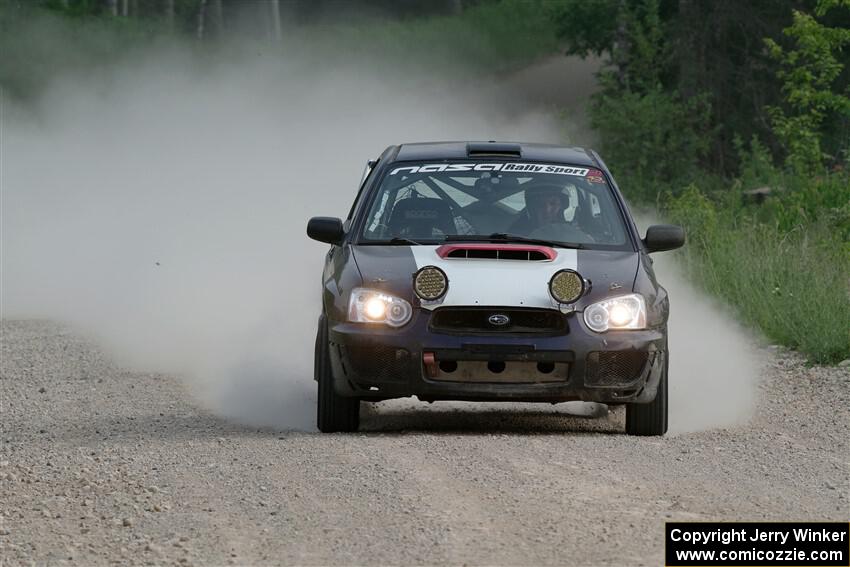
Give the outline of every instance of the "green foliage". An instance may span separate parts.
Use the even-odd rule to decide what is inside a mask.
[[[710,238],[718,233],[719,224],[717,207],[695,184],[691,184],[677,197],[667,194],[664,201],[665,215],[670,221],[680,225],[685,229],[689,247],[696,247],[703,249],[709,246]]]
[[[662,84],[669,57],[669,44],[665,42],[665,33],[658,0],[643,0],[639,2],[618,2],[568,0],[555,11],[558,34],[567,42],[567,52],[580,55],[610,53],[605,68],[599,75],[601,90],[595,95],[590,111],[591,123],[600,135],[600,148],[616,173],[630,180],[625,186],[630,198],[652,201],[667,188],[685,184],[696,176],[698,166],[707,149],[708,120],[710,109],[705,96],[682,97]]]
[[[659,0],[644,0],[640,2],[621,4],[620,25],[621,32],[612,52],[612,59],[619,69],[613,74],[617,79],[617,85],[633,92],[651,93],[662,88],[661,78],[666,68],[669,49],[670,45],[664,41],[665,34],[659,11]]]
[[[660,14],[659,0],[641,0],[637,2],[615,2],[608,0],[566,0],[554,5],[551,9],[557,35],[565,42],[567,53],[584,57],[590,54],[609,55],[608,66],[599,76],[605,90],[625,89],[633,92],[646,93],[660,88],[661,77],[667,63],[669,46],[664,40],[664,26]]]
[[[785,35],[794,40],[794,49],[784,49],[775,41],[769,38],[765,40],[771,55],[782,64],[777,76],[782,82],[782,89],[787,109],[775,106],[769,109],[775,133],[785,149],[787,165],[798,174],[811,174],[822,169],[826,157],[822,144],[822,126],[829,117],[836,114],[850,118],[850,89],[844,94],[833,89],[833,84],[840,75],[844,66],[838,57],[844,46],[850,44],[850,29],[830,28],[820,23],[812,16],[795,10],[793,25],[784,30]],[[817,12],[822,15],[831,7],[839,4],[838,0],[831,2],[820,2]]]
[[[618,3],[610,0],[564,0],[560,2],[554,2],[549,5],[550,19],[554,24],[558,37],[567,42],[567,53],[584,57],[592,54],[601,56],[614,46],[617,29],[619,9]]]
[[[836,363],[850,356],[850,252],[828,218],[787,229],[776,223],[758,222],[750,208],[729,209],[710,200],[694,185],[677,197],[670,197],[665,204],[665,214],[671,221],[683,224],[688,232],[688,245],[678,254],[691,279],[730,305],[744,322],[761,330],[770,340],[801,351],[814,363]],[[847,177],[833,181],[835,185],[849,186]]]
[[[556,21],[569,53],[608,55],[590,112],[592,124],[599,135],[601,148],[627,196],[638,203],[658,203],[669,220],[685,226],[689,243],[679,255],[692,279],[729,304],[745,322],[760,329],[769,339],[802,351],[815,363],[835,362],[850,357],[850,177],[840,171],[829,174],[822,168],[825,154],[848,146],[829,134],[842,131],[833,118],[847,113],[848,99],[840,90],[847,84],[840,49],[848,44],[849,28],[827,26],[800,12],[792,13],[789,7],[763,0],[736,4],[703,2],[678,3],[678,10],[666,11],[659,1],[611,2],[568,0]],[[782,30],[794,45],[789,50],[769,40],[770,55],[765,55],[760,38]],[[789,169],[776,167],[772,153],[778,140],[787,153]],[[756,206],[745,191],[767,187],[767,203]],[[834,0],[817,5],[820,16],[831,5],[850,5],[850,0]],[[596,10],[607,22],[592,21]]]
[[[774,168],[766,148],[754,138],[747,149],[739,139],[737,143],[742,162],[741,175],[727,190],[712,192],[704,180],[689,186],[679,195],[665,194],[661,208],[666,218],[685,227],[689,243],[679,255],[691,279],[730,305],[743,321],[762,331],[770,340],[801,351],[814,363],[834,363],[850,357],[850,200],[850,176],[840,173],[818,176],[789,174]],[[740,191],[763,186],[771,187],[771,194],[764,205],[745,204]]]
[[[801,175],[789,174],[775,167],[767,149],[754,137],[746,149],[740,140],[736,141],[741,161],[741,174],[732,187],[744,190],[766,187],[771,191],[769,200],[760,207],[758,220],[776,226],[780,231],[789,232],[816,223],[821,223],[830,227],[836,239],[846,245],[850,242],[850,178],[841,172],[817,175]]]
[[[701,133],[705,131],[709,108],[704,99],[699,98],[683,101],[675,94],[669,94],[656,87],[644,94],[628,91],[616,93],[604,92],[597,96],[591,110],[591,123],[601,136],[600,147],[615,173],[630,181],[624,187],[630,198],[652,202],[663,191],[689,182],[698,175],[699,160],[706,148],[706,139]]]
[[[816,178],[801,180],[797,179],[795,188],[782,194],[773,206],[777,227],[781,230],[789,231],[815,224],[821,224],[830,228],[833,237],[831,241],[838,247],[850,253],[850,179],[843,175],[831,175]]]
[[[846,71],[850,54],[844,39],[850,31],[850,12],[847,0],[804,0],[792,3],[763,0],[705,2],[666,0],[563,0],[552,8],[556,29],[568,53],[584,56],[591,54],[607,57],[602,83],[623,90],[645,94],[659,85],[665,94],[677,93],[682,101],[701,96],[710,107],[707,128],[699,133],[707,145],[699,162],[712,173],[730,177],[739,172],[735,136],[748,140],[756,134],[773,154],[790,153],[797,170],[806,170],[825,153],[832,163],[849,159],[850,119],[836,109],[846,106],[842,98],[830,97],[830,93],[844,97],[850,85],[850,72]],[[801,12],[794,16],[793,6],[803,10],[814,5],[819,22]],[[824,118],[818,117],[819,104],[829,107]],[[829,89],[816,84],[832,77]],[[804,93],[807,80],[816,93]],[[765,48],[764,38],[772,38],[770,50]],[[845,70],[833,77],[842,64]]]
[[[16,98],[25,99],[36,97],[46,83],[64,74],[70,75],[96,70],[112,64],[144,47],[162,35],[160,28],[154,23],[146,21],[118,21],[112,18],[103,18],[70,11],[84,5],[79,2],[71,4],[67,12],[41,9],[34,4],[0,0],[0,87]]]
[[[768,149],[756,136],[752,137],[747,148],[740,137],[735,136],[734,142],[740,165],[739,169],[738,184],[745,191],[766,186],[774,190],[778,189],[782,184],[782,175],[774,165],[773,158]]]
[[[819,0],[816,7],[815,11],[816,15],[820,16],[824,16],[830,9],[841,6],[845,7],[850,8],[850,0]]]
[[[346,51],[377,53],[383,61],[390,58],[408,62],[414,59],[418,65],[433,65],[443,72],[449,69],[486,72],[514,68],[544,55],[556,52],[558,48],[554,25],[550,19],[545,0],[500,0],[475,4],[456,15],[445,15],[394,21],[379,20],[368,22],[316,26],[301,30],[315,40],[318,34],[327,44]]]

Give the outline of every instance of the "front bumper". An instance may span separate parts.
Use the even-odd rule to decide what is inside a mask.
[[[329,326],[329,349],[335,387],[337,394],[371,400],[380,400],[414,395],[423,400],[518,401],[555,402],[579,400],[607,403],[648,402],[653,400],[665,365],[666,328],[632,331],[617,331],[599,334],[589,331],[576,313],[567,315],[568,332],[554,336],[485,334],[456,335],[433,332],[428,325],[430,312],[418,309],[412,321],[401,329],[392,329],[385,326],[333,321]],[[465,364],[471,368],[481,368],[471,381],[434,369],[439,362]],[[486,362],[507,364],[509,369],[522,367],[530,370],[521,380],[513,381],[509,372],[497,374],[486,370]],[[559,370],[553,374],[539,374],[539,381],[534,378],[535,369],[554,366]]]

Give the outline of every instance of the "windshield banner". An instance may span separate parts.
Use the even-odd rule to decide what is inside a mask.
[[[442,163],[394,168],[389,175],[422,173],[451,172],[486,171],[498,171],[510,173],[537,173],[576,176],[583,177],[587,176],[589,169],[570,166],[532,163],[489,163],[456,163],[450,164]]]

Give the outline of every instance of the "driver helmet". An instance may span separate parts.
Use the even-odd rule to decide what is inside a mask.
[[[552,185],[532,187],[526,188],[525,195],[526,208],[530,218],[540,224],[546,224],[564,220],[563,213],[567,205],[567,196],[560,187]]]

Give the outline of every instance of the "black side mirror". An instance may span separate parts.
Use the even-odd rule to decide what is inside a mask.
[[[309,220],[307,227],[307,235],[312,239],[330,244],[339,245],[342,241],[344,234],[343,224],[341,219],[333,217],[314,217]]]
[[[678,248],[684,245],[685,241],[685,231],[681,226],[673,225],[653,225],[648,228],[644,240],[647,249],[650,253],[655,252],[671,250]]]

